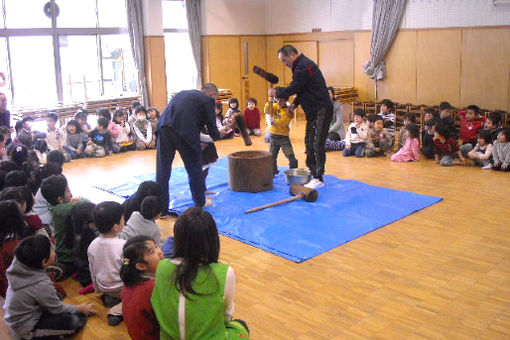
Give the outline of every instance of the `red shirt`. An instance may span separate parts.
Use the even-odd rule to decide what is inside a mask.
[[[260,129],[260,113],[257,107],[256,107],[252,110],[251,110],[247,107],[246,109],[245,107],[243,114],[245,122],[245,127],[248,129]]]
[[[148,279],[134,286],[128,287],[124,286],[121,293],[123,317],[127,327],[131,339],[136,340],[159,340],[159,325],[151,304],[150,299],[152,295],[154,287],[154,279]]]
[[[442,156],[453,154],[457,152],[459,150],[457,142],[454,138],[449,138],[443,143],[438,139],[434,139],[434,154],[438,154]]]
[[[14,239],[10,239],[5,241],[0,249],[0,296],[5,298],[8,285],[8,281],[6,275],[6,271],[11,264],[13,260],[14,256],[14,250],[21,240]]]
[[[459,111],[459,115],[461,123],[460,126],[460,132],[459,136],[462,141],[467,143],[468,142],[476,142],[478,133],[480,129],[482,129],[486,118],[484,117],[479,120],[467,121],[466,116],[465,118],[466,111]]]
[[[30,231],[30,235],[32,235],[36,234],[38,230],[43,229],[44,227],[40,218],[39,215],[35,214],[30,214],[28,215],[24,215],[24,219]]]

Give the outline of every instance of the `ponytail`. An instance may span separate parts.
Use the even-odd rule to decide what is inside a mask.
[[[129,287],[137,284],[143,281],[145,279],[142,277],[143,271],[137,270],[136,265],[138,263],[145,263],[144,258],[144,254],[148,253],[148,249],[145,243],[147,241],[153,241],[153,239],[143,235],[139,235],[141,236],[136,236],[128,240],[125,244],[123,248],[123,261],[120,272],[120,276],[125,286]]]

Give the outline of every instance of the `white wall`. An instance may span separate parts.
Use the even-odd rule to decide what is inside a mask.
[[[313,28],[321,28],[323,32],[328,31],[361,30],[371,30],[373,0],[218,0],[202,0],[203,35],[222,35],[277,34],[311,32]],[[406,10],[401,24],[401,28],[430,28],[510,25],[510,5],[493,6],[492,0],[407,0]]]
[[[265,35],[265,4],[264,0],[201,0],[202,22],[202,35]]]

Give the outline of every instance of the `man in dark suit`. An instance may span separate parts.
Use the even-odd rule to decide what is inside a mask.
[[[162,114],[156,130],[157,140],[157,158],[156,181],[161,187],[162,215],[168,214],[169,196],[169,181],[171,174],[172,164],[176,150],[179,151],[189,177],[189,185],[193,200],[196,206],[202,207],[206,206],[205,194],[206,186],[202,171],[200,136],[201,131],[205,125],[212,140],[219,140],[220,134],[216,125],[215,101],[218,97],[218,89],[213,83],[207,83],[200,90],[187,90],[179,92],[172,98]]]

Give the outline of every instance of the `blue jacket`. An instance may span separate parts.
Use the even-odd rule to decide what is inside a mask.
[[[308,58],[302,54],[300,54],[292,66],[293,79],[289,87],[276,89],[276,97],[281,98],[297,94],[296,100],[294,102],[295,105],[301,105],[308,119],[314,116],[318,110],[329,107],[331,112],[333,109],[324,78],[321,72],[316,64]]]
[[[156,135],[162,128],[169,127],[176,133],[183,137],[187,144],[191,146],[197,153],[201,153],[200,142],[200,133],[204,126],[207,126],[208,132],[213,140],[219,139],[220,134],[216,125],[215,103],[213,99],[201,91],[195,90],[186,90],[178,93],[171,99],[161,116],[156,131]]]

